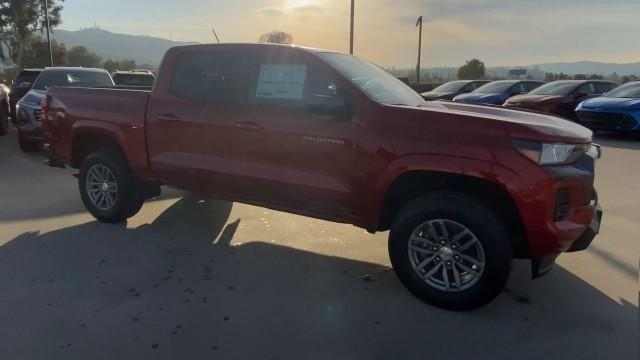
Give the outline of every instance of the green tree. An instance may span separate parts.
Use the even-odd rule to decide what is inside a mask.
[[[47,41],[40,37],[35,37],[27,41],[28,42],[24,45],[25,51],[22,61],[22,64],[25,68],[32,67],[42,68],[50,65],[49,48]],[[65,65],[67,64],[67,51],[65,45],[57,43],[55,40],[52,40],[52,50],[55,61],[58,66]]]
[[[69,49],[67,52],[68,66],[78,66],[90,68],[96,68],[102,66],[102,60],[100,56],[95,53],[90,51],[84,46],[77,46]]]
[[[23,60],[25,53],[25,48],[34,35],[37,30],[41,33],[46,29],[45,2],[41,0],[0,0],[0,45],[0,60],[11,59],[18,69],[23,68]],[[62,7],[60,4],[65,0],[49,0],[48,3],[50,27],[53,29],[61,23],[61,15]]]
[[[281,31],[271,31],[273,32],[266,33],[260,36],[258,40],[259,43],[264,43],[285,44],[292,44],[293,40],[292,35]]]
[[[474,59],[467,61],[465,65],[461,66],[458,71],[458,78],[462,80],[470,80],[481,79],[485,77],[485,64],[478,59]]]

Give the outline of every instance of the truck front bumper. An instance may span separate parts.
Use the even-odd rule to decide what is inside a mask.
[[[598,204],[596,204],[593,211],[593,217],[590,226],[584,230],[580,236],[576,239],[566,251],[567,252],[575,252],[585,250],[588,248],[599,232],[601,223],[602,222],[603,212],[602,207]],[[561,254],[559,252],[554,254],[546,255],[532,258],[532,277],[535,278],[541,277],[550,271],[555,263],[556,258]]]

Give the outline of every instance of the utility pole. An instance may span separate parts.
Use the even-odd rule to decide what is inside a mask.
[[[47,34],[47,39],[49,48],[50,62],[50,66],[54,68],[54,62],[52,49],[52,45],[50,35],[50,22],[48,8],[48,0],[44,0],[45,11]]]
[[[351,7],[350,26],[350,54],[353,55],[354,43],[354,4],[355,0],[351,0]]]
[[[422,36],[423,18],[424,17],[420,16],[417,21],[416,26],[419,26],[419,32],[418,53],[417,61],[416,76],[416,82],[420,84],[420,80],[421,58],[421,54]]]

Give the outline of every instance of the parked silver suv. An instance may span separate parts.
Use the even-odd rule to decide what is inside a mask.
[[[28,152],[35,150],[44,139],[44,134],[40,117],[41,107],[41,100],[46,97],[47,88],[60,86],[65,87],[113,87],[114,83],[109,73],[105,69],[70,67],[55,67],[51,68],[47,68],[38,76],[31,89],[22,99],[18,101],[16,108],[16,125],[18,129],[19,144],[21,151]]]

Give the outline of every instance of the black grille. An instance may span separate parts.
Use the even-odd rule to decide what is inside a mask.
[[[580,123],[588,127],[615,129],[632,129],[636,124],[636,122],[632,116],[628,114],[611,113],[601,112],[578,111],[577,114]]]
[[[560,189],[556,191],[555,212],[554,219],[556,222],[564,220],[568,217],[570,205],[570,195],[568,189]]]

